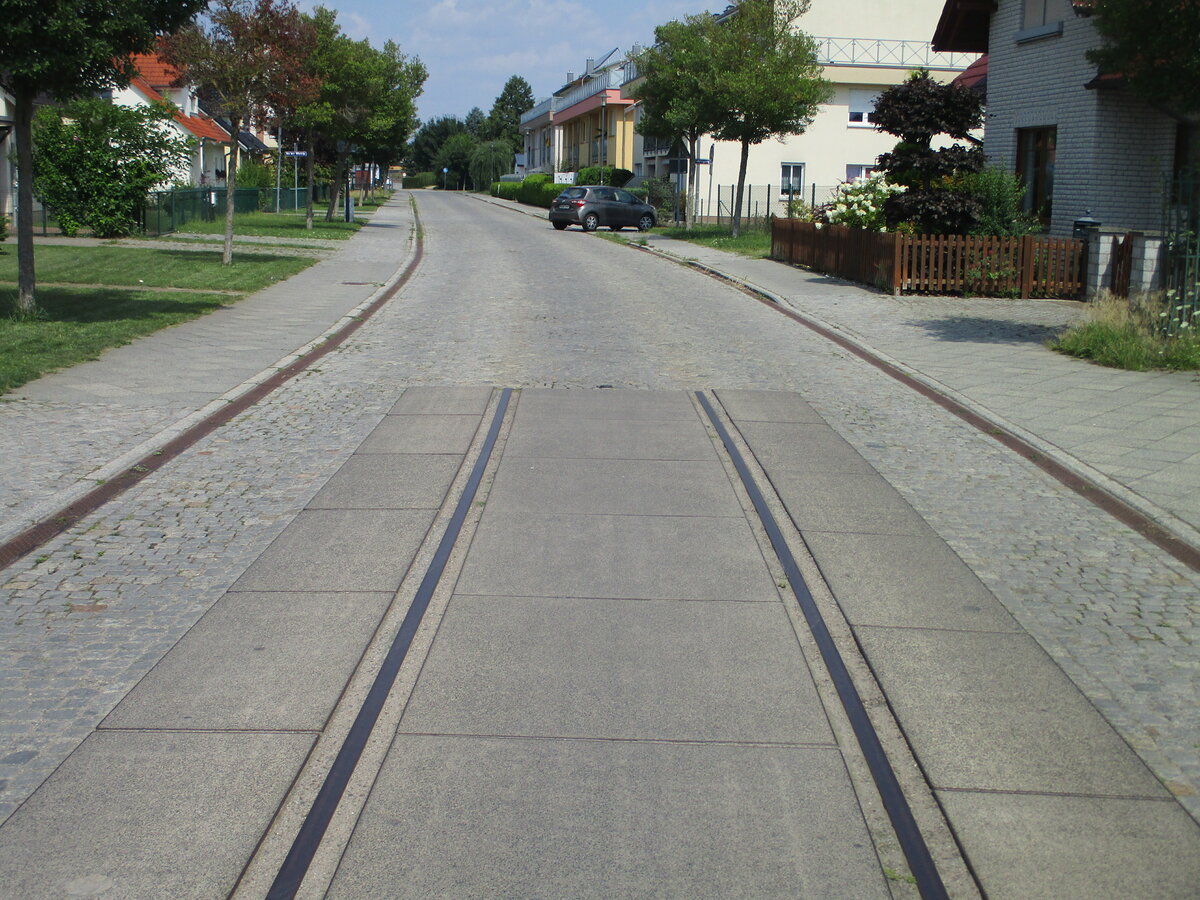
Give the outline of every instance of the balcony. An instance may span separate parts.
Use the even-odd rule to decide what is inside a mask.
[[[559,101],[558,109],[564,109],[606,90],[619,88],[624,80],[624,71],[622,67],[617,67],[599,73],[566,93],[557,96]]]
[[[964,70],[979,56],[974,53],[941,52],[933,50],[931,43],[926,41],[915,41],[818,37],[818,61],[825,66],[853,66],[902,69],[924,68],[946,70]]]
[[[531,109],[521,115],[519,123],[523,126],[529,122],[534,120],[547,113],[555,111],[560,107],[559,98],[554,95],[540,102]]]

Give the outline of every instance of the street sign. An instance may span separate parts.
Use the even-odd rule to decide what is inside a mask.
[[[291,158],[303,158],[308,156],[307,151],[284,151],[284,156]]]

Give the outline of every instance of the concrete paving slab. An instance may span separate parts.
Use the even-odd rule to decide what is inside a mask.
[[[330,889],[329,898],[530,897],[612,898],[617,897],[759,898],[830,897],[882,898],[890,897],[837,750],[821,748],[790,748],[717,744],[495,739],[400,735],[389,754]]]
[[[792,469],[810,473],[874,473],[874,469],[849,443],[830,427],[822,423],[787,423],[735,420],[739,430],[762,466],[770,472]]]
[[[359,447],[357,454],[466,454],[482,419],[477,415],[387,415]]]
[[[868,473],[807,472],[795,465],[786,467],[774,466],[767,470],[767,474],[797,527],[804,533],[808,531],[922,535],[931,533],[931,529],[921,516],[880,475]]]
[[[451,602],[399,728],[407,732],[679,740],[833,744],[833,736],[789,620],[781,605],[711,602],[478,597],[456,596]]]
[[[575,513],[579,514],[741,517],[743,512],[723,466],[719,461],[530,459],[504,459],[487,500],[489,508],[512,513]]]
[[[823,419],[798,393],[782,391],[742,390],[718,390],[716,396],[730,417],[739,422],[756,421],[802,423],[824,423]]]
[[[414,454],[364,454],[351,457],[325,485],[308,505],[308,509],[368,509],[439,508],[461,464],[462,457],[457,455]]]
[[[433,510],[304,510],[234,584],[234,589],[240,591],[393,591],[397,589],[434,516]]]
[[[717,459],[716,452],[700,420],[640,421],[601,420],[525,413],[515,419],[504,449],[505,457],[537,458],[626,459]]]
[[[1022,634],[989,634],[909,629],[858,628],[857,636],[929,779],[935,788],[1099,794],[1159,798],[1168,796],[1162,786],[1032,638]]]
[[[988,897],[997,900],[1084,898],[1091,900],[1126,900],[1137,897],[1164,900],[1192,900],[1200,889],[1200,829],[1177,803],[1125,799],[952,791],[937,795],[953,822],[957,836]]]
[[[26,900],[80,896],[145,898],[224,897],[230,892],[316,739],[309,733],[261,733],[98,732],[89,737],[0,829],[0,883],[3,896]]]
[[[393,596],[389,593],[230,593],[226,594],[103,721],[101,728],[312,730],[322,729]]]
[[[582,418],[632,420],[685,420],[698,418],[688,393],[677,391],[525,389],[521,393],[518,406],[520,414],[525,417],[537,414],[559,418],[566,416]]]
[[[868,535],[810,531],[803,536],[838,602],[852,625],[865,625],[1012,632],[1022,630],[1014,618],[942,539],[931,533],[919,535]]]
[[[412,414],[453,415],[457,414],[482,416],[493,393],[490,387],[459,385],[447,385],[445,386],[417,386],[406,388],[404,393],[390,411],[391,415]]]
[[[458,593],[511,596],[774,601],[779,597],[745,519],[722,518],[504,514],[487,510],[483,517],[458,584]]]

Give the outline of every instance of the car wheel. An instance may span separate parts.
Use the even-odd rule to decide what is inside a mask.
[[[583,230],[586,232],[593,232],[598,228],[599,224],[598,216],[594,213],[589,213],[584,216],[582,223]]]
[[[552,222],[553,227],[557,230],[563,230],[568,227],[568,223],[559,221]]]
[[[638,226],[638,230],[644,232],[649,230],[654,227],[654,218],[649,214],[645,214],[639,219]]]

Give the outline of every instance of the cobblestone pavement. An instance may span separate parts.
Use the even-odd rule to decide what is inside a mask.
[[[1195,817],[1200,817],[1200,731],[1196,626],[1200,611],[1199,577],[1028,463],[865,363],[727,286],[653,257],[458,196],[420,194],[428,257],[406,288],[338,351],[31,558],[0,573],[0,637],[17,665],[0,698],[0,816],[15,808],[233,581],[318,490],[409,384],[494,384],[518,387],[775,388],[799,391],[905,496],[1040,642]],[[399,259],[405,233],[398,231],[393,245]]]

